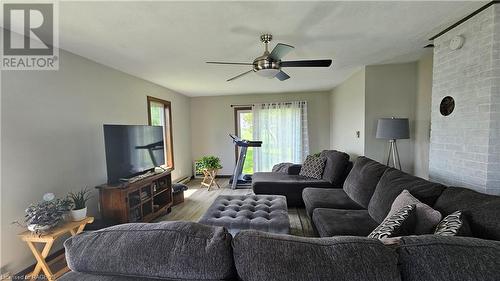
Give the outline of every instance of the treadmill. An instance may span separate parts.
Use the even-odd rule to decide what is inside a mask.
[[[235,135],[229,134],[236,146],[241,148],[239,156],[231,179],[230,178],[231,189],[242,188],[247,188],[251,185],[252,181],[251,175],[243,175],[242,173],[243,167],[246,157],[248,147],[262,147],[262,141],[254,141],[246,140],[242,139]]]

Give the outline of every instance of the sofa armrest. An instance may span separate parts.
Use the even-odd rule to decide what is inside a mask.
[[[294,164],[288,167],[288,174],[291,175],[299,175],[300,171],[302,167],[302,165],[300,164]]]

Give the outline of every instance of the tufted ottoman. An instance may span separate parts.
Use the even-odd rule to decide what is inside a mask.
[[[242,195],[236,196],[226,195],[222,195],[217,197],[214,202],[200,220],[202,224],[226,227],[233,236],[241,230],[246,229],[250,229],[275,233],[288,234],[290,226],[287,208],[286,197],[278,195]]]

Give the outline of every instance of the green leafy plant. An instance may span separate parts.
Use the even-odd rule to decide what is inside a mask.
[[[205,156],[200,159],[201,165],[201,166],[203,169],[212,170],[222,169],[220,158],[215,156]]]
[[[61,199],[55,198],[51,200],[45,200],[38,203],[30,204],[25,211],[25,223],[23,224],[18,221],[13,222],[23,227],[27,227],[31,230],[37,232],[42,232],[58,224],[64,218],[64,214],[68,212],[71,208],[72,202],[68,199]]]
[[[87,188],[85,188],[75,193],[71,192],[70,192],[68,196],[70,199],[72,203],[73,209],[76,210],[84,209],[86,206],[86,204],[91,197],[91,192],[92,191]]]

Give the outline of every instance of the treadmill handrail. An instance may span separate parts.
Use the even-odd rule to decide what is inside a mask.
[[[235,135],[231,134],[228,135],[233,139],[233,142],[237,145],[241,147],[261,147],[262,145],[262,141],[253,141],[241,139],[241,138]]]

